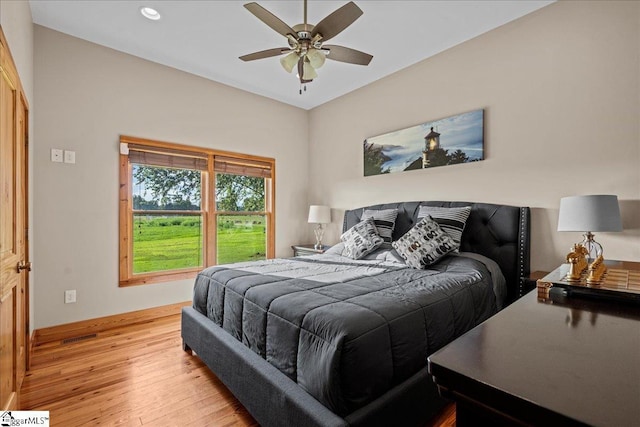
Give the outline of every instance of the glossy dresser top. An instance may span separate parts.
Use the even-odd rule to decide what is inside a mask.
[[[430,370],[438,384],[455,390],[459,386],[481,395],[504,396],[540,411],[590,425],[609,426],[637,425],[640,420],[640,306],[571,298],[559,303],[538,301],[535,289],[499,313],[430,357]]]

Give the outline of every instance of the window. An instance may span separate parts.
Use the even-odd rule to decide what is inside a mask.
[[[269,258],[274,256],[275,225],[274,211],[275,163],[273,159],[145,140],[137,138],[122,136],[120,162],[120,285],[125,286],[194,277],[199,270],[210,265]]]
[[[222,264],[240,261],[262,259],[266,258],[266,242],[265,237],[267,220],[265,182],[271,174],[271,168],[269,164],[260,162],[243,160],[225,156],[214,156],[216,208],[217,228],[217,236],[216,259],[218,264]]]

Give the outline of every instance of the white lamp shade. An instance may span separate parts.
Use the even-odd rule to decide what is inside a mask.
[[[303,79],[306,80],[312,80],[316,78],[318,76],[314,68],[309,62],[305,61],[303,64]]]
[[[323,66],[324,63],[326,58],[324,53],[314,48],[310,49],[306,56],[309,60],[310,65],[314,68],[317,69]]]
[[[617,195],[585,195],[583,196],[577,196],[565,197],[561,199],[560,204],[558,224],[558,231],[568,231],[591,232],[595,231],[606,232],[618,232],[623,230]]]
[[[317,205],[311,205],[309,209],[308,223],[312,223],[325,224],[331,223],[331,212],[329,206]]]
[[[281,58],[280,62],[283,67],[287,72],[291,73],[294,67],[298,62],[299,61],[299,57],[297,53],[296,52],[292,52],[287,55]]]

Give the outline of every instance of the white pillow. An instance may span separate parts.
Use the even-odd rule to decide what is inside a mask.
[[[339,242],[332,246],[324,252],[324,254],[335,255],[342,255],[344,248],[345,247],[343,242]]]

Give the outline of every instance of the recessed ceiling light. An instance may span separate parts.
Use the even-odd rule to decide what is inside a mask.
[[[146,18],[152,20],[159,20],[161,17],[160,13],[157,10],[150,7],[141,7],[140,10],[141,14]]]

